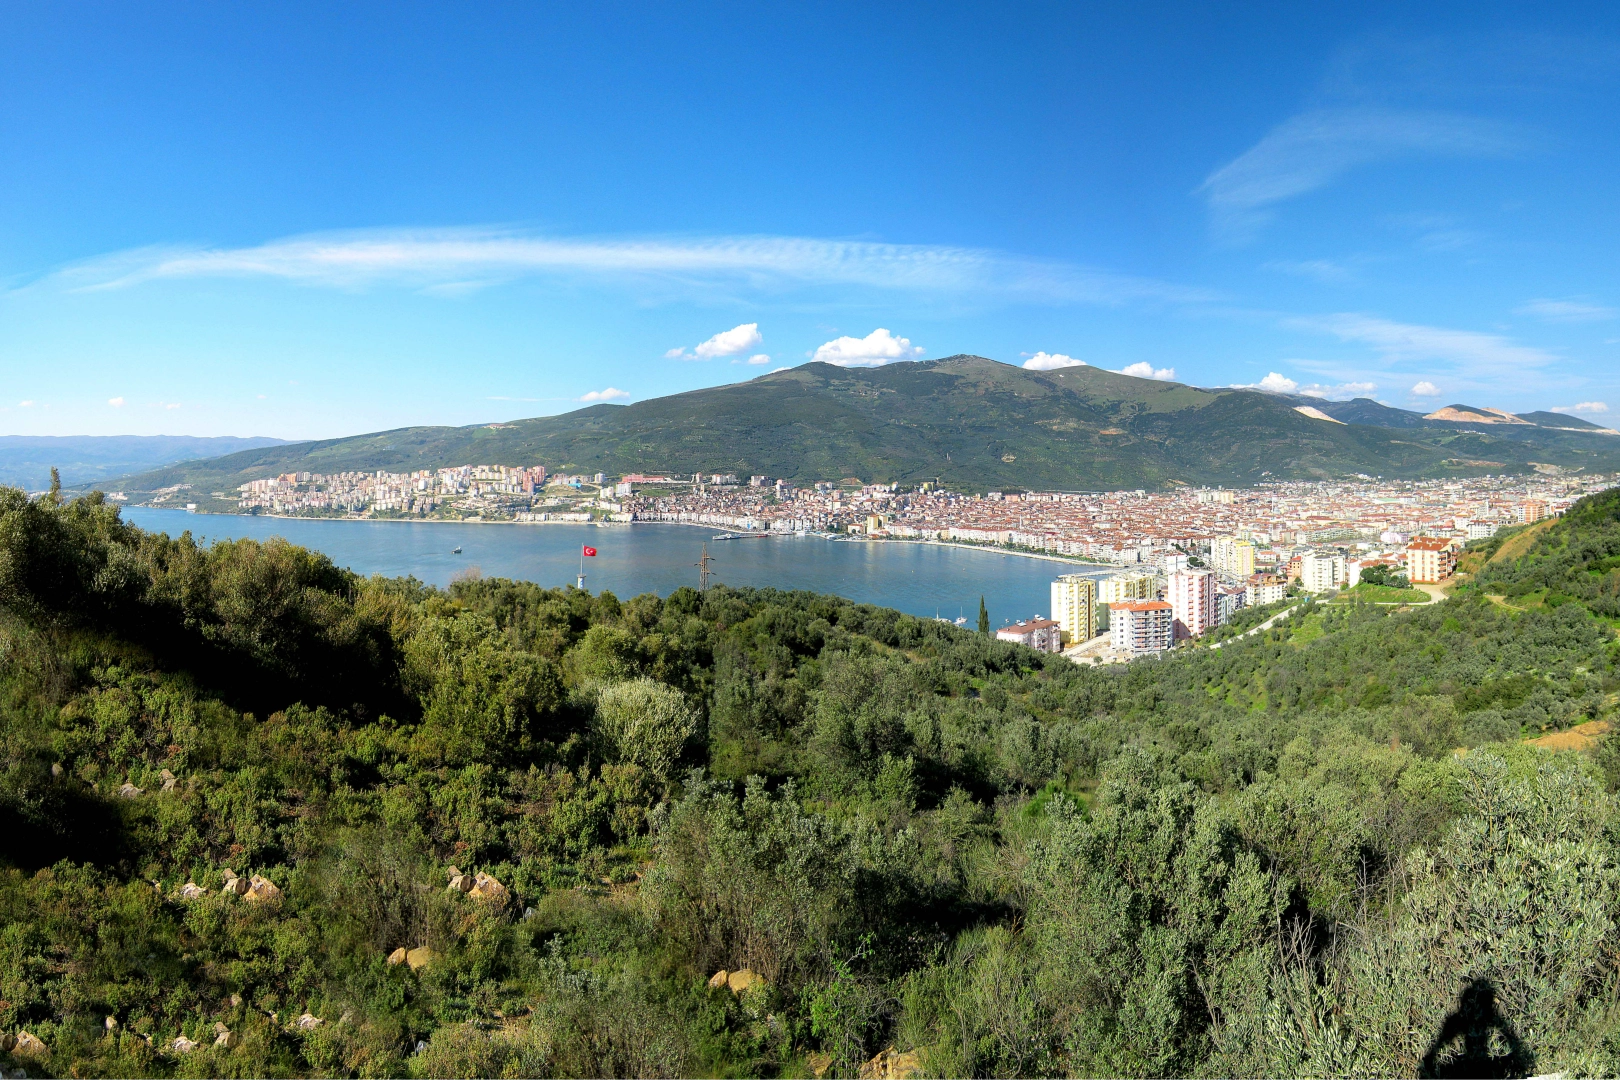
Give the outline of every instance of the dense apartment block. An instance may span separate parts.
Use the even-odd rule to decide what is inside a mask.
[[[1208,630],[1218,624],[1217,581],[1213,571],[1198,569],[1176,571],[1168,576],[1165,597],[1173,612],[1174,634],[1177,640],[1199,637]]]
[[[1157,600],[1136,600],[1109,604],[1112,646],[1117,652],[1133,657],[1161,652],[1172,647],[1175,639],[1174,620],[1171,603]]]
[[[1409,543],[1406,549],[1407,570],[1409,579],[1414,583],[1439,583],[1451,577],[1454,572],[1456,563],[1456,544],[1450,539],[1434,537],[1421,537]]]
[[[1099,631],[1098,582],[1092,578],[1073,574],[1061,576],[1051,583],[1052,616],[1070,642],[1083,642],[1096,637]]]

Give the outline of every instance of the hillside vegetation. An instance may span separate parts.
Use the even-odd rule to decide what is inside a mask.
[[[1468,595],[1404,611],[1368,604],[1310,605],[1263,633],[1169,658],[1095,669],[936,623],[827,596],[724,588],[627,599],[482,579],[438,591],[410,580],[361,579],[285,542],[197,544],[135,530],[95,497],[66,503],[0,493],[0,1026],[31,1075],[854,1075],[875,1053],[930,1075],[1582,1075],[1620,1072],[1620,753],[1545,752],[1522,740],[1611,717],[1620,680],[1607,612],[1620,536],[1620,492],[1585,500],[1497,578],[1529,611]]]
[[[1325,479],[1364,473],[1402,478],[1529,470],[1531,461],[1578,469],[1620,469],[1620,438],[1520,425],[1478,431],[1457,424],[1407,430],[1313,419],[1296,412],[1288,398],[1242,389],[1205,390],[1082,366],[1041,373],[970,355],[867,370],[811,363],[744,382],[620,406],[598,405],[565,415],[462,428],[421,427],[241,453],[141,474],[111,485],[138,500],[146,493],[183,483],[206,509],[214,492],[232,494],[240,483],[293,471],[416,470],[485,462],[614,475],[639,472],[759,474],[799,481],[856,477],[870,483],[933,480],[962,489],[1112,490],[1184,484],[1252,484],[1264,479]]]

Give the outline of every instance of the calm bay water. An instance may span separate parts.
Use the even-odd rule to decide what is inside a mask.
[[[612,591],[623,600],[648,590],[665,596],[681,585],[698,585],[696,563],[707,540],[714,581],[732,585],[812,590],[897,609],[919,616],[975,619],[982,593],[994,626],[1050,612],[1049,584],[1059,573],[1090,572],[1068,564],[995,552],[924,544],[837,542],[809,536],[776,536],[714,542],[715,529],[650,523],[604,527],[567,524],[523,525],[296,519],[187,514],[184,510],[125,508],[123,518],[145,529],[177,535],[189,529],[200,540],[279,537],[324,552],[338,564],[365,575],[406,576],[444,587],[455,574],[476,566],[484,576],[530,580],[549,587],[572,584],[579,570],[581,545],[596,547],[599,556],[584,559],[587,589]]]

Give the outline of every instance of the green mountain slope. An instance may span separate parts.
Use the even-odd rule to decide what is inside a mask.
[[[282,540],[199,544],[130,528],[99,498],[67,502],[0,487],[0,1070],[9,1076],[871,1076],[1417,1076],[1620,1075],[1620,749],[1615,615],[1620,491],[1585,498],[1562,519],[1469,552],[1493,560],[1453,597],[1412,610],[1308,602],[1265,633],[1099,668],[837,596],[719,587],[629,598],[487,578],[433,590],[411,579],[360,578]]]
[[[546,465],[554,470],[620,473],[722,471],[806,480],[857,477],[870,482],[936,479],[961,488],[1109,489],[1188,484],[1248,484],[1267,478],[1329,478],[1358,473],[1411,477],[1526,469],[1530,460],[1580,468],[1620,468],[1620,440],[1520,426],[1510,436],[1449,428],[1401,430],[1312,419],[1276,395],[1238,389],[1209,390],[1124,376],[1088,366],[1039,373],[971,355],[852,371],[815,362],[745,382],[620,406],[600,405],[559,416],[461,428],[424,427],[251,451],[145,473],[120,483],[131,496],[185,483],[201,498],[254,479],[288,471],[413,470],[479,462]]]

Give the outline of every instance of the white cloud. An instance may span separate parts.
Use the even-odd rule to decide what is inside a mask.
[[[1552,407],[1550,411],[1559,413],[1580,414],[1578,413],[1599,414],[1605,413],[1609,410],[1605,402],[1597,401],[1588,401],[1565,407]]]
[[[1276,372],[1270,372],[1256,384],[1252,388],[1283,394],[1293,394],[1299,390],[1299,385],[1297,381]]]
[[[750,356],[745,363],[751,365],[761,365],[768,364],[772,359],[770,355],[761,353]]]
[[[1119,369],[1116,373],[1138,378],[1165,381],[1175,380],[1175,368],[1167,368],[1155,369],[1149,362],[1138,362]]]
[[[1410,391],[1412,395],[1420,397],[1436,397],[1440,395],[1442,391],[1432,382],[1427,380],[1423,380],[1415,384]]]
[[[698,359],[707,359],[737,355],[763,343],[763,338],[758,329],[758,323],[741,324],[729,330],[718,333],[701,343],[693,349],[693,356]]]
[[[663,356],[667,359],[679,359],[686,356],[686,350],[682,347],[676,347],[666,351]]]
[[[382,284],[422,289],[476,279],[484,285],[527,276],[595,277],[699,286],[841,285],[951,295],[970,294],[983,299],[1114,305],[1133,302],[1198,302],[1213,299],[1216,293],[1064,262],[1026,258],[986,249],[769,236],[690,238],[557,238],[492,227],[453,229],[393,229],[324,233],[290,237],[244,248],[152,247],[110,254],[70,266],[48,279],[55,284],[78,288],[127,287],[151,280],[202,277],[272,278],[316,286],[350,289]]]
[[[1517,141],[1499,124],[1464,115],[1369,108],[1343,108],[1312,111],[1292,118],[1277,126],[1246,152],[1214,172],[1199,187],[1222,227],[1239,233],[1263,222],[1266,207],[1327,185],[1353,167],[1392,157],[1415,154],[1446,156],[1488,156],[1509,152]]]
[[[1342,313],[1328,316],[1295,318],[1285,321],[1288,325],[1330,333],[1344,341],[1353,341],[1370,345],[1389,364],[1441,361],[1457,365],[1472,374],[1489,373],[1518,373],[1552,363],[1557,357],[1545,350],[1517,344],[1503,336],[1470,331],[1401,323],[1360,314]]]
[[[126,402],[124,397],[119,396],[108,399],[108,405],[116,408],[120,408],[124,406]]]
[[[627,392],[610,386],[600,391],[589,391],[578,399],[583,402],[604,402],[627,398],[631,395]]]
[[[1367,396],[1377,390],[1377,384],[1369,381],[1351,381],[1336,385],[1311,384],[1300,387],[1299,393],[1305,396],[1340,400],[1352,397]]]
[[[1615,308],[1574,300],[1534,299],[1516,309],[1517,313],[1533,316],[1547,321],[1571,323],[1601,321],[1612,319],[1619,313]]]
[[[1316,383],[1310,384],[1301,384],[1296,380],[1275,372],[1271,372],[1254,384],[1232,384],[1234,388],[1255,389],[1282,394],[1295,394],[1315,398],[1341,400],[1352,397],[1369,395],[1377,389],[1377,384],[1369,381],[1350,381],[1334,385]]]
[[[913,347],[909,339],[892,335],[888,329],[878,328],[864,338],[843,336],[823,344],[815,350],[812,360],[843,367],[878,367],[895,362],[916,359],[925,353],[922,347]]]
[[[1022,366],[1027,369],[1044,371],[1077,366],[1086,366],[1086,362],[1063,354],[1050,354],[1040,351],[1024,362]]]
[[[36,403],[32,400],[23,400],[19,402],[19,407],[28,408],[34,407]]]

